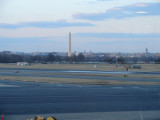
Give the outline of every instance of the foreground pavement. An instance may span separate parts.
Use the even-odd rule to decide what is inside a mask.
[[[125,112],[101,112],[85,113],[73,113],[57,114],[39,114],[33,115],[35,114],[25,115],[7,115],[5,116],[5,120],[27,120],[27,118],[33,118],[37,115],[42,116],[45,118],[53,116],[57,118],[57,120],[159,120],[160,118],[160,111],[129,111]]]

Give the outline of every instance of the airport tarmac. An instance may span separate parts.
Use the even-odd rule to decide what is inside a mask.
[[[92,118],[94,120],[106,120],[106,118],[112,120],[134,120],[141,119],[141,114],[143,114],[144,119],[149,120],[159,120],[160,102],[160,87],[155,85],[154,86],[150,85],[149,86],[139,85],[128,85],[124,86],[122,85],[116,86],[110,85],[106,86],[102,85],[82,85],[60,84],[42,83],[30,82],[16,81],[0,80],[0,114],[4,113],[6,118],[5,120],[10,120],[10,116],[14,118],[11,120],[21,120],[19,119],[15,119],[17,114],[19,117],[17,118],[25,117],[32,117],[38,115],[44,114],[44,116],[53,115],[59,119],[64,120],[88,120]]]

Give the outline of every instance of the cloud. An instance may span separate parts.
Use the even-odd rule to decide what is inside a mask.
[[[72,15],[73,18],[78,19],[82,19],[94,21],[110,19],[122,19],[128,17],[144,16],[155,15],[160,15],[160,3],[139,3],[135,4],[121,7],[117,7],[104,11],[106,12],[92,13],[77,13]]]
[[[42,22],[25,22],[21,23],[13,24],[0,23],[0,28],[6,29],[10,29],[25,28],[31,27],[40,28],[59,28],[66,27],[81,26],[94,26],[93,24],[85,22],[86,23],[82,22],[68,22],[60,20],[61,21],[51,22],[44,21]]]
[[[160,34],[150,34],[146,33],[148,34],[138,33],[75,33],[74,36],[77,37],[89,37],[104,38],[151,38],[160,37]]]
[[[111,1],[115,1],[113,0],[99,0],[93,1],[94,0],[90,1],[87,3],[93,4],[97,4],[97,2],[102,2]]]
[[[114,1],[112,0],[96,0],[99,1]]]

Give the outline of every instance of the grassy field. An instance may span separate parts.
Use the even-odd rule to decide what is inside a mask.
[[[61,78],[51,77],[53,78],[49,77],[29,77],[13,76],[2,76],[1,75],[0,80],[10,80],[15,81],[15,80],[26,82],[43,82],[56,83],[71,84],[86,84],[90,85],[88,84],[93,85],[160,85],[160,82],[155,82],[149,81],[151,82],[145,81],[147,82],[143,81],[127,81],[109,80],[110,79],[106,80],[102,80],[94,79],[95,80],[87,79],[80,79],[76,78],[78,79],[68,78],[70,79],[66,78]]]
[[[10,80],[20,80],[25,81],[44,82],[61,83],[76,84],[80,84],[107,85],[160,85],[160,82],[155,82],[149,81],[151,82],[143,81],[125,81],[125,78],[123,81],[124,75],[118,74],[93,74],[75,73],[65,73],[65,75],[70,75],[89,76],[101,76],[106,77],[106,79],[107,80],[100,80],[96,79],[92,80],[93,79],[87,79],[69,78],[65,78],[47,77],[39,77],[23,76],[25,77],[19,76],[2,76],[1,74],[0,79],[3,80],[5,79]],[[115,64],[96,64],[97,68],[94,67],[95,64],[33,64],[30,66],[18,66],[15,64],[0,64],[0,68],[24,68],[37,69],[50,69],[77,70],[95,70],[114,71],[125,71],[124,65],[119,65],[117,69]],[[143,71],[160,72],[160,64],[142,64],[142,69],[129,69],[129,71]],[[129,78],[143,78],[148,80],[151,79],[160,79],[160,75],[145,75],[141,74],[139,75],[129,75]],[[113,80],[107,79],[107,76],[108,77],[117,77],[122,78],[122,81]],[[59,75],[63,73],[38,73],[41,74],[51,74],[55,75],[57,74]],[[64,76],[64,73],[63,74]]]
[[[124,66],[126,66],[126,65],[122,65],[120,64],[117,69],[116,66],[116,64],[33,64],[30,66],[18,66],[15,64],[0,64],[0,68],[24,68],[39,69],[63,69],[78,70],[97,70],[112,71],[125,71],[125,70]],[[129,71],[149,71],[160,72],[160,64],[140,64],[142,67],[142,69],[129,69]],[[94,65],[98,66],[96,67],[98,68],[94,68]]]

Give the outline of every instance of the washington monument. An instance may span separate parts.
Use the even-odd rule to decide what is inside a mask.
[[[68,57],[71,57],[71,32],[69,32],[69,44],[68,53]]]

